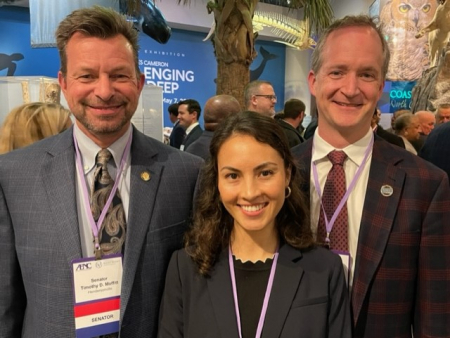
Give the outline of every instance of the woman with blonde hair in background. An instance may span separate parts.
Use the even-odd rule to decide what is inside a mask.
[[[55,135],[69,128],[72,124],[70,117],[70,111],[58,104],[54,103],[49,103],[35,102],[21,105],[15,108],[7,115],[0,132],[0,153],[5,153],[17,149],[22,148],[47,137]]]

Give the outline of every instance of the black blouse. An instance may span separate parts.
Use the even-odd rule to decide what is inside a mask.
[[[241,322],[242,338],[254,338],[255,336],[262,308],[273,259],[267,259],[265,262],[259,261],[255,263],[248,261],[244,263],[233,256],[236,281],[237,293],[239,307]]]

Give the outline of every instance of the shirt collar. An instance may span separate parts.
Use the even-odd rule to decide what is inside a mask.
[[[192,124],[186,129],[186,135],[188,135],[198,124],[199,126],[199,122],[196,122]]]
[[[80,129],[75,122],[73,131],[75,136],[77,140],[79,150],[81,154],[83,166],[83,170],[85,174],[89,173],[93,169],[95,165],[95,159],[99,150],[102,149],[94,142]],[[119,165],[129,137],[132,132],[132,128],[131,123],[129,127],[124,135],[123,135],[111,145],[107,148],[111,153],[114,159],[116,167]]]
[[[314,151],[312,155],[312,162],[316,163],[328,160],[327,157],[328,153],[334,150],[343,150],[346,154],[348,158],[358,166],[360,166],[364,158],[366,150],[370,143],[372,137],[374,137],[373,132],[371,128],[369,128],[367,133],[359,140],[354,143],[349,145],[342,149],[337,149],[321,138],[318,132],[318,127],[315,132],[313,142]]]

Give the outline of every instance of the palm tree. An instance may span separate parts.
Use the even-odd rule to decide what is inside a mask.
[[[258,0],[210,0],[207,4],[208,13],[214,13],[215,29],[212,41],[214,48],[217,65],[216,93],[232,95],[237,98],[244,108],[244,88],[250,79],[250,66],[256,55],[254,44],[256,36],[253,31],[252,20]],[[330,25],[333,15],[329,0],[278,0],[284,5],[292,9],[303,8],[305,20],[309,20],[311,31],[317,34]],[[127,0],[129,9],[139,8],[141,0]],[[192,0],[177,0],[179,4],[187,4]]]

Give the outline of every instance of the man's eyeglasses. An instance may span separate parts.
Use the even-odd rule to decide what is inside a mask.
[[[277,100],[277,96],[275,95],[268,95],[258,94],[253,95],[255,96],[264,97],[270,100],[275,100],[275,101]]]

